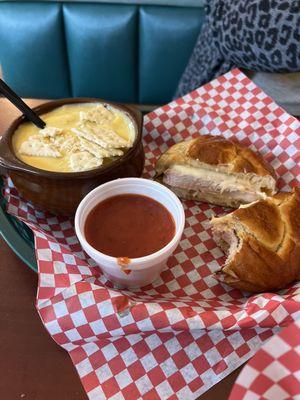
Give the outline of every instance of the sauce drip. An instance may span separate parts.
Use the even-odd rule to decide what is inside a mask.
[[[171,241],[175,234],[175,223],[171,214],[163,205],[151,198],[142,195],[128,194],[123,194],[109,198],[101,202],[93,208],[87,217],[85,225],[85,235],[86,239],[90,245],[99,251],[110,256],[117,257],[136,258],[145,256],[153,253],[161,249]]]
[[[130,258],[126,257],[118,257],[117,260],[118,265],[120,266],[122,271],[126,274],[129,275],[131,271],[131,270],[125,268],[130,264],[131,261]]]

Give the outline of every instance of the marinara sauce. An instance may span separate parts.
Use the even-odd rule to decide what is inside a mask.
[[[88,215],[85,224],[85,237],[89,244],[97,250],[107,255],[118,257],[139,258],[154,253],[162,248],[171,241],[175,234],[175,223],[173,218],[169,211],[161,204],[153,199],[146,196],[133,194],[123,194],[106,199],[95,206]]]

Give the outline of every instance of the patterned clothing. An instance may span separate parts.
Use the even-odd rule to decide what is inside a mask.
[[[235,67],[243,68],[255,71],[272,72],[291,72],[300,71],[300,0],[210,0],[207,6],[207,17],[197,41],[196,46],[186,69],[179,84],[176,97],[181,96]]]

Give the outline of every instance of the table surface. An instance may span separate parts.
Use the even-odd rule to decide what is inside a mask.
[[[24,264],[5,243],[1,238],[0,241],[0,358],[0,369],[1,373],[0,386],[0,399],[11,400],[15,399],[34,400],[88,400],[76,372],[67,353],[56,344],[48,334],[43,326],[35,309],[35,300],[37,284],[37,275]],[[241,368],[239,368],[200,397],[199,400],[227,399],[233,384]],[[17,110],[4,99],[0,99],[0,134],[4,131],[15,116],[19,114]],[[44,101],[38,100],[29,100],[28,102],[31,106],[39,104]]]

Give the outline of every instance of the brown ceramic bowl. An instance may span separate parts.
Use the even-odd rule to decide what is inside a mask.
[[[91,103],[95,102],[109,104],[119,109],[127,114],[132,120],[136,130],[136,137],[132,147],[121,157],[109,164],[88,171],[78,172],[52,172],[39,169],[24,163],[15,156],[12,144],[12,136],[20,124],[26,121],[24,116],[15,119],[1,139],[0,146],[0,162],[1,172],[10,177],[21,195],[28,200],[41,209],[49,211],[56,214],[67,215],[73,215],[78,205],[84,196],[90,191],[101,184],[117,178],[128,177],[140,177],[142,173],[144,165],[144,152],[142,142],[142,114],[135,108],[97,99],[83,98],[73,98],[52,101],[41,105],[33,109],[39,114],[46,113],[56,108],[66,104],[83,103]]]

